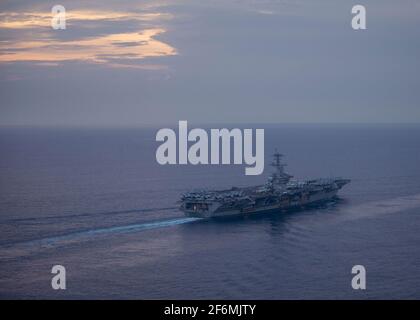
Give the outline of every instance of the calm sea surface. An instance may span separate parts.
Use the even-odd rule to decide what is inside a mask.
[[[155,152],[158,144],[155,140],[156,129],[52,129],[0,128],[0,298],[150,298],[309,299],[420,298],[420,127],[412,125],[270,125],[265,128],[266,164],[271,160],[269,156],[277,147],[284,154],[288,172],[300,179],[339,176],[352,179],[352,183],[341,190],[339,199],[320,208],[287,214],[274,214],[258,217],[212,221],[188,219],[177,209],[177,201],[181,193],[197,188],[226,188],[264,183],[270,172],[269,165],[262,176],[245,176],[243,166],[161,166],[156,163]],[[57,264],[65,265],[67,273],[67,291],[51,290],[51,267]],[[358,264],[364,265],[367,271],[367,291],[356,291],[351,288],[351,267]]]

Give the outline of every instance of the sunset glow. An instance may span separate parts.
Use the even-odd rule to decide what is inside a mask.
[[[178,51],[170,45],[156,39],[157,35],[164,33],[165,29],[161,27],[153,28],[141,28],[136,32],[118,33],[94,36],[77,39],[63,40],[54,38],[54,32],[66,32],[66,30],[56,31],[51,29],[51,13],[0,13],[0,29],[31,29],[39,32],[39,40],[28,40],[24,38],[4,40],[0,42],[0,63],[9,63],[27,61],[35,62],[50,66],[54,63],[66,61],[78,61],[90,63],[108,64],[113,67],[120,66],[135,66],[134,62],[139,59],[176,55]],[[100,22],[107,21],[146,21],[150,22],[169,18],[168,14],[154,13],[147,13],[141,14],[135,13],[113,12],[73,11],[66,14],[68,28],[77,21],[79,27],[83,25],[83,21],[96,21]]]

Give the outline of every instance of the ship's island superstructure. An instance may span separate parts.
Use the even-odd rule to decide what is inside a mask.
[[[281,160],[283,155],[277,152],[274,155],[274,160],[272,164],[275,170],[264,185],[239,188],[234,187],[228,190],[210,191],[198,191],[186,193],[182,195],[180,208],[187,216],[194,217],[209,218],[236,215],[244,215],[257,213],[278,212],[286,211],[292,209],[296,209],[330,200],[336,197],[338,191],[351,180],[339,178],[319,179],[303,181],[296,181],[292,180],[292,176],[286,173],[284,169],[286,165]]]

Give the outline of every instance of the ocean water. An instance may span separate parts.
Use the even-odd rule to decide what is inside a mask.
[[[62,128],[1,128],[0,136],[0,298],[100,299],[202,299],[381,299],[420,298],[420,126],[412,125],[269,125],[265,127],[266,163],[275,147],[284,154],[288,172],[300,179],[339,176],[352,179],[351,183],[342,189],[338,200],[313,209],[296,212],[216,221],[187,218],[176,208],[180,193],[197,188],[223,188],[262,184],[270,173],[268,165],[262,176],[244,176],[244,166],[161,166],[156,163],[155,152],[158,145],[153,128],[112,129]],[[55,291],[51,287],[51,267],[57,263],[66,267],[67,289]],[[353,290],[351,286],[353,265],[364,265],[367,272],[367,290]]]

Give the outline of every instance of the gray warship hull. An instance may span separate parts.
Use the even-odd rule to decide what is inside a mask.
[[[294,209],[299,209],[328,201],[335,198],[338,192],[342,187],[351,181],[348,179],[336,178],[301,181],[291,181],[291,176],[284,172],[284,165],[280,161],[281,154],[276,153],[273,165],[277,171],[271,175],[268,182],[265,185],[217,191],[200,191],[190,192],[182,196],[180,210],[184,212],[186,216],[192,217],[209,218],[214,218],[230,216],[259,214],[288,211]]]
[[[198,212],[193,210],[184,210],[185,215],[190,217],[211,218],[223,217],[230,216],[240,215],[263,214],[270,214],[276,212],[286,212],[291,210],[295,210],[302,209],[308,206],[319,204],[323,203],[335,198],[337,195],[337,191],[333,191],[322,195],[312,197],[308,200],[295,203],[285,204],[286,203],[251,208],[237,209],[230,209],[224,210],[223,208],[216,210],[212,212],[207,210],[207,211]]]
[[[188,202],[180,209],[189,217],[212,218],[240,215],[265,214],[278,213],[302,209],[327,202],[337,197],[338,190],[332,190],[315,194],[297,199],[293,199],[292,197],[288,197],[272,204],[264,205],[259,205],[239,207],[226,206],[218,203],[192,202]]]

